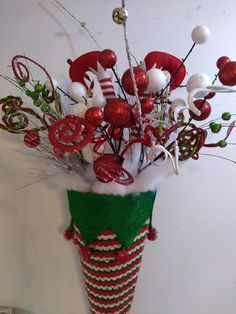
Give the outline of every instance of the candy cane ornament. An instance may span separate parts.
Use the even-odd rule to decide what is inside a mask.
[[[100,84],[103,95],[108,102],[111,98],[112,99],[116,98],[116,94],[114,88],[112,80],[112,76],[110,75],[108,71],[104,70],[104,69],[98,61],[97,64],[97,70],[90,68],[90,69],[96,76]]]

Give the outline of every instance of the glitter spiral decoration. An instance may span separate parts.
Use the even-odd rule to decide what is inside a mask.
[[[128,185],[132,183],[133,183],[133,178],[129,172],[121,166],[123,161],[122,159],[111,154],[104,154],[96,159],[94,162],[94,172],[96,176],[97,179],[101,182],[106,183],[114,181],[122,185]]]
[[[85,146],[92,140],[93,132],[94,134],[94,129],[85,119],[74,116],[67,116],[67,117],[58,121],[52,125],[49,131],[49,139],[50,143],[54,146],[54,148],[68,152],[71,152],[82,149]]]
[[[50,75],[44,67],[42,66],[37,62],[32,59],[27,57],[23,55],[17,55],[15,56],[14,56],[11,62],[12,69],[15,76],[18,81],[26,83],[27,82],[29,82],[30,78],[30,74],[28,65],[26,65],[22,62],[18,60],[20,59],[24,59],[27,63],[28,61],[34,64],[41,69],[45,73],[47,77],[50,82],[51,88],[54,94],[55,92],[55,90],[53,82]]]
[[[36,131],[45,130],[46,128],[44,121],[39,114],[37,114],[33,109],[29,108],[22,107],[23,103],[20,97],[10,96],[8,96],[0,100],[0,106],[2,103],[2,110],[4,114],[2,118],[2,120],[4,124],[0,124],[0,128],[5,130],[11,133],[26,133],[32,130]],[[29,124],[30,120],[28,116],[29,115],[36,118],[43,124],[40,126],[35,126],[35,123],[31,128],[27,128]]]
[[[185,160],[189,158],[198,159],[198,153],[199,151],[204,145],[207,135],[205,130],[201,129],[202,128],[193,127],[193,129],[180,133],[178,140],[179,146],[180,160]]]

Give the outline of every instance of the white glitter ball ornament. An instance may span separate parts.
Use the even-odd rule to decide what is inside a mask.
[[[193,30],[191,36],[194,43],[199,44],[204,44],[208,39],[210,35],[210,31],[208,27],[204,25],[197,25]]]
[[[102,108],[105,106],[106,102],[106,101],[105,97],[101,95],[98,95],[94,97],[93,100],[93,106],[97,107]]]
[[[189,92],[193,90],[193,89],[200,88],[205,88],[212,85],[212,81],[210,77],[207,74],[203,73],[197,73],[195,74],[194,74],[188,79],[187,84],[187,91]]]
[[[87,92],[85,86],[83,84],[76,82],[74,82],[68,87],[67,92],[71,98],[72,97],[75,101],[79,102],[82,101],[85,96],[86,98]]]
[[[154,68],[149,70],[148,69],[147,73],[149,80],[148,91],[153,92],[159,92],[165,87],[167,83],[167,79],[165,74],[162,70]]]

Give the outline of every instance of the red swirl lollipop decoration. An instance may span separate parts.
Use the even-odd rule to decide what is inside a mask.
[[[71,152],[82,149],[85,146],[90,142],[91,142],[94,131],[94,129],[87,120],[74,116],[67,116],[67,117],[58,121],[52,125],[49,131],[49,140],[52,145],[56,148],[67,152]]]

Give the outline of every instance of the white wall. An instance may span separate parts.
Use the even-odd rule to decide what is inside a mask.
[[[182,165],[180,177],[173,176],[163,183],[157,198],[155,216],[155,224],[159,231],[159,241],[147,244],[132,314],[236,314],[236,217],[235,184],[236,168],[235,164],[209,157],[201,157],[198,162],[190,161]],[[14,305],[18,310],[16,314],[43,314],[88,313],[85,294],[82,286],[77,254],[72,246],[63,239],[62,234],[68,218],[66,199],[66,194],[48,188],[46,182],[35,184],[20,190],[16,189],[35,180],[30,173],[40,171],[40,164],[29,165],[28,158],[12,149],[22,149],[22,145],[16,145],[8,134],[1,133],[0,152],[0,248],[1,252],[0,265],[0,305]],[[127,5],[129,13],[128,28],[131,50],[140,61],[148,51],[155,50],[165,51],[180,57],[184,57],[191,45],[191,29],[198,24],[206,24],[211,28],[212,36],[207,44],[197,47],[186,64],[189,74],[197,72],[205,72],[212,76],[216,71],[215,62],[221,55],[227,55],[235,60],[236,37],[235,32],[235,20],[236,2],[232,0],[221,1],[217,0],[142,1],[128,0]],[[0,0],[0,73],[11,73],[7,66],[15,54],[24,52],[45,66],[58,81],[63,81],[67,75],[67,58],[75,58],[83,53],[96,48],[88,36],[55,6],[51,0]],[[116,51],[119,59],[120,74],[127,67],[121,28],[112,22],[111,15],[112,9],[120,5],[120,1],[64,0],[66,7],[82,20],[86,21],[88,27],[102,46]],[[236,96],[224,95],[213,100],[214,117],[218,117],[217,113],[226,110],[236,111]],[[0,80],[0,97],[16,91],[7,82]],[[232,146],[224,150],[219,150],[219,154],[236,159],[236,149]]]

